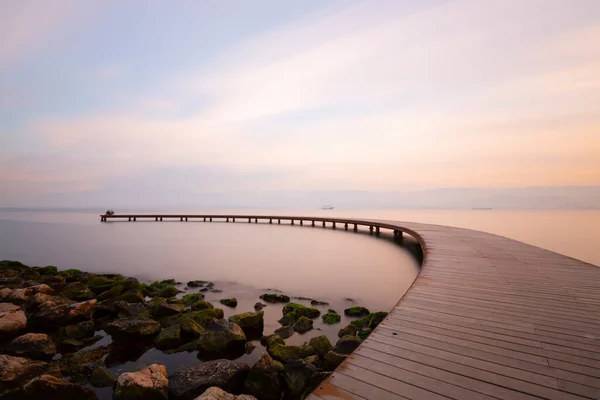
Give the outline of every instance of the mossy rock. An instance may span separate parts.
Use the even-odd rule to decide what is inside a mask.
[[[115,285],[110,288],[110,289],[99,294],[96,297],[99,301],[106,300],[120,296],[125,290],[125,288],[123,284],[115,284]]]
[[[338,337],[342,337],[350,335],[350,336],[354,336],[358,333],[358,328],[353,324],[351,323],[345,327],[340,329],[338,333]]]
[[[110,279],[104,276],[95,276],[87,281],[88,287],[97,295],[109,290],[118,283],[118,282],[113,279]]]
[[[330,351],[324,356],[322,368],[327,371],[332,371],[336,368],[345,360],[347,356],[342,354],[339,354],[333,351]]]
[[[221,298],[220,303],[226,306],[234,308],[236,307],[238,303],[236,298],[228,298],[226,299],[222,299]]]
[[[103,358],[110,353],[110,346],[102,346],[89,350],[82,350],[76,353],[64,355],[58,362],[60,366],[62,374],[70,377],[75,381],[87,379],[95,368],[101,364]]]
[[[224,357],[233,357],[241,355],[244,353],[246,341],[247,340],[243,330],[235,323],[223,320],[213,320],[205,325],[203,330],[197,340],[198,356],[202,358],[209,359]]]
[[[209,309],[198,311],[190,311],[180,314],[169,317],[164,317],[160,319],[159,323],[164,327],[170,326],[176,324],[180,324],[184,318],[190,318],[194,320],[199,324],[203,326],[205,324],[215,319],[221,319],[224,317],[224,313],[222,309],[218,308]]]
[[[268,293],[260,296],[260,300],[261,299],[269,303],[287,303],[290,301],[290,297],[285,295],[278,294],[272,293]]]
[[[372,329],[368,328],[366,329],[364,329],[357,332],[356,336],[362,340],[364,340],[369,336],[372,331]]]
[[[89,300],[95,297],[95,293],[90,290],[87,285],[80,282],[73,282],[68,284],[61,290],[61,295],[75,301],[82,301]]]
[[[373,313],[369,314],[368,319],[368,326],[370,329],[374,329],[387,317],[388,313],[386,312],[375,312],[377,313]]]
[[[125,279],[122,282],[126,290],[135,289],[139,290],[139,286],[140,286],[139,282],[136,278],[130,277]]]
[[[276,329],[274,333],[284,339],[286,339],[290,337],[295,333],[294,329],[292,325],[286,325]]]
[[[86,321],[83,321],[79,323],[66,326],[65,328],[65,334],[68,338],[75,339],[80,339],[94,335],[93,334],[95,329],[94,326],[94,322],[90,320]]]
[[[269,347],[275,344],[285,345],[285,343],[284,339],[280,336],[276,334],[272,334],[267,336],[263,336],[260,341],[263,346]]]
[[[327,324],[331,324],[338,323],[341,321],[341,316],[338,314],[334,312],[328,312],[322,316],[323,323]]]
[[[322,335],[313,338],[309,341],[309,345],[313,347],[319,357],[323,358],[327,353],[333,349],[333,347],[326,335]]]
[[[161,297],[166,297],[164,298],[172,297],[178,294],[179,290],[173,286],[170,285],[163,288],[158,291],[158,295]]]
[[[182,338],[197,339],[205,329],[192,318],[185,318],[181,321],[180,325]]]
[[[200,293],[191,293],[183,296],[182,301],[185,305],[189,306],[198,301],[203,300],[204,300],[205,296],[204,294]]]
[[[172,304],[166,303],[161,303],[157,304],[152,307],[152,315],[158,318],[165,316],[170,316],[179,314],[184,312],[185,306],[182,304],[178,304],[176,303]]]
[[[101,388],[106,387],[112,387],[116,379],[106,368],[102,367],[96,367],[93,371],[90,378],[90,384],[95,387]]]
[[[213,304],[207,301],[203,300],[199,300],[191,305],[190,308],[195,311],[199,311],[203,310],[210,309],[214,308]]]
[[[247,336],[252,337],[261,337],[264,327],[264,311],[258,312],[249,312],[241,314],[234,315],[229,317],[229,321],[238,324],[244,331]]]
[[[285,305],[282,311],[284,315],[289,313],[293,311],[298,318],[304,316],[311,319],[316,318],[320,315],[320,311],[315,308],[307,307],[303,305],[291,302]]]
[[[297,318],[295,312],[290,312],[286,314],[279,320],[278,321],[279,323],[284,326],[292,325],[296,322]]]
[[[210,282],[199,280],[193,280],[187,282],[187,286],[192,287],[201,287],[209,283]]]
[[[284,363],[302,359],[316,354],[316,350],[309,345],[297,346],[289,346],[276,343],[270,346],[269,346],[267,351],[272,358],[281,362]]]
[[[181,329],[179,325],[174,325],[169,327],[162,329],[158,335],[154,338],[153,342],[154,346],[160,349],[173,349],[178,347],[182,344],[181,335]]]
[[[318,355],[314,355],[304,358],[304,362],[311,364],[319,368],[321,367],[322,363]]]
[[[363,307],[355,306],[356,307],[351,307],[344,310],[344,314],[347,316],[352,317],[362,317],[366,316],[370,314],[370,312],[367,308]]]
[[[313,329],[313,321],[309,318],[305,316],[301,316],[296,322],[293,326],[294,331],[301,333],[303,333]]]
[[[130,289],[125,292],[118,297],[118,300],[127,301],[125,302],[132,303],[144,303],[145,301],[144,297],[140,291],[136,289]]]
[[[42,267],[36,271],[38,272],[38,273],[42,275],[54,275],[58,274],[58,268],[55,266],[44,266],[46,267]]]
[[[339,339],[334,348],[333,351],[339,354],[349,354],[353,351],[359,346],[362,341],[361,339],[355,336],[347,335]]]

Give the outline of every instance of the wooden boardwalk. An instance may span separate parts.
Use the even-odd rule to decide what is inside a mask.
[[[424,253],[422,270],[411,287],[382,323],[337,370],[310,395],[309,400],[348,399],[549,399],[554,400],[591,398],[600,400],[600,268],[559,254],[496,235],[464,229],[424,224],[378,220],[274,216],[214,216],[210,219],[234,218],[239,221],[283,223],[334,225],[345,229],[366,226],[377,233],[382,229],[408,233],[420,242]],[[204,218],[208,216],[187,216],[191,218]],[[182,218],[178,215],[163,218]]]

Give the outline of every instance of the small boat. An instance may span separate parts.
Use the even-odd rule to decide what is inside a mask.
[[[323,210],[332,210],[335,208],[331,205],[326,205],[320,208]]]

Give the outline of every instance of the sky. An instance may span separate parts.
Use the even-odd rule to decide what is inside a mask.
[[[112,200],[129,204],[167,201],[178,196],[189,201],[214,193],[260,193],[274,191],[409,191],[442,188],[497,188],[585,186],[600,186],[600,2],[596,0],[511,0],[335,1],[313,0],[263,1],[53,1],[7,0],[0,3],[0,206],[89,205]]]

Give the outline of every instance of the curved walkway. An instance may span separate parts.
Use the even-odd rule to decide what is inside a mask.
[[[411,287],[382,323],[334,373],[313,392],[309,399],[535,399],[600,399],[600,268],[562,255],[504,237],[471,230],[426,224],[378,220],[277,216],[188,216],[190,218],[235,218],[239,220],[272,222],[292,221],[312,224],[312,221],[334,223],[353,229],[353,224],[408,233],[422,244],[424,256],[422,270]],[[161,217],[184,219],[184,214]],[[136,215],[137,218],[157,218],[161,216]],[[126,218],[134,215],[116,215],[108,218]]]

